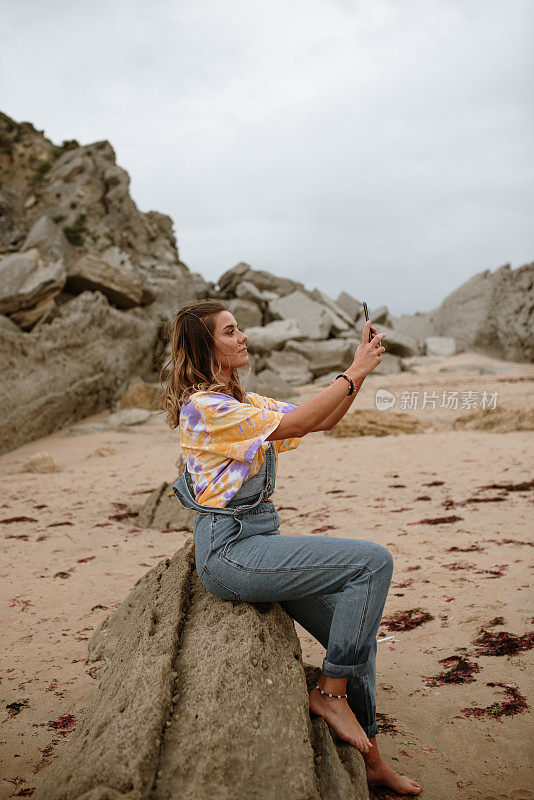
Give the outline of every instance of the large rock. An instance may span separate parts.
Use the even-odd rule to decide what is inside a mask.
[[[119,400],[131,374],[142,374],[150,368],[152,345],[158,324],[142,309],[121,312],[111,306],[101,293],[86,292],[60,307],[56,318],[37,333],[14,334],[0,329],[0,368],[3,378],[0,391],[1,416],[0,427],[0,453],[41,437],[81,419],[111,406]]]
[[[192,530],[197,512],[185,509],[177,502],[172,490],[173,483],[164,482],[151,493],[135,520],[134,525],[141,528],[156,528],[162,530]]]
[[[382,306],[369,312],[370,314],[370,318],[375,324],[382,325],[391,326],[391,320],[387,306]]]
[[[154,383],[148,383],[141,381],[133,381],[128,387],[121,398],[121,408],[138,408],[152,411],[161,408],[161,385]]]
[[[405,314],[398,317],[391,315],[391,327],[400,334],[408,336],[417,341],[420,346],[424,345],[424,340],[428,337],[434,336],[436,332],[429,318],[430,312],[417,312],[411,315]]]
[[[437,334],[455,337],[459,350],[472,350],[495,357],[518,361],[534,361],[534,263],[529,263],[512,270],[508,263],[492,273],[489,269],[474,276],[447,297],[438,309],[430,313],[430,320]]]
[[[244,375],[241,379],[245,391],[251,391],[261,395],[288,402],[297,402],[292,386],[287,382],[277,373],[272,370],[267,368],[262,370],[256,374]]]
[[[286,296],[270,302],[269,307],[271,313],[283,320],[291,320],[295,321],[304,337],[308,339],[319,340],[327,338],[335,324],[334,314],[325,306],[312,299],[300,291],[296,291]],[[344,330],[349,330],[347,325]]]
[[[234,293],[238,284],[242,281],[244,277],[248,275],[252,270],[251,266],[244,262],[240,262],[234,267],[228,270],[220,276],[217,285],[220,291]]]
[[[35,795],[36,800],[82,800],[127,797],[131,800],[166,800],[171,797],[209,800],[278,800],[284,796],[296,800],[368,800],[363,759],[355,748],[333,736],[323,719],[310,720],[307,691],[317,676],[317,668],[303,665],[300,645],[293,622],[278,603],[260,604],[222,601],[205,591],[194,570],[194,552],[191,540],[171,558],[155,566],[134,588],[134,592],[94,635],[89,650],[110,660],[76,730],[58,759],[47,768]],[[292,758],[280,758],[280,736]]]
[[[309,367],[309,362],[305,357],[297,352],[284,350],[273,352],[266,360],[267,368],[275,372],[278,376],[291,385],[304,385],[311,381],[313,374]]]
[[[26,252],[0,256],[0,281],[1,285],[0,306],[0,313],[8,315],[23,328],[30,328],[52,306],[54,296],[60,292],[66,281],[66,270],[61,260],[50,264],[43,261],[37,249],[33,248]]]
[[[278,296],[276,292],[258,289],[251,281],[243,280],[235,287],[235,293],[238,298],[249,300],[259,304],[263,303],[267,303],[271,300],[276,299]]]
[[[369,375],[369,377],[375,375],[382,376],[396,374],[403,371],[403,362],[401,357],[390,353],[386,352],[382,354],[382,360],[378,365]]]
[[[285,342],[291,339],[300,339],[304,338],[299,326],[292,320],[279,320],[269,323],[262,327],[256,327],[248,328],[245,332],[248,338],[247,347],[252,353],[269,353],[273,350],[281,349]]]
[[[350,295],[350,294],[342,290],[337,299],[336,304],[346,312],[350,319],[352,324],[356,321],[363,307],[361,302]]]
[[[73,250],[60,227],[52,220],[48,213],[46,213],[39,217],[31,228],[21,248],[24,251],[37,248],[41,256],[45,261],[52,262],[61,260],[67,268],[70,266],[73,256]]]
[[[456,340],[452,337],[427,337],[425,340],[425,354],[431,356],[450,356],[456,354]]]
[[[262,312],[256,303],[249,300],[238,298],[226,300],[225,304],[228,308],[235,318],[241,330],[262,325]]]
[[[307,359],[309,368],[315,378],[335,370],[340,371],[346,369],[354,360],[355,348],[348,339],[329,339],[324,341],[297,341],[291,340],[286,343],[286,350],[298,353]]]
[[[303,284],[292,280],[288,278],[279,277],[265,271],[252,269],[248,264],[241,262],[231,269],[221,275],[218,282],[218,288],[225,296],[236,294],[238,286],[244,281],[255,286],[260,292],[267,292],[274,293],[278,296],[284,296],[298,289],[304,290]]]
[[[101,291],[108,299],[111,304],[121,309],[130,308],[141,305],[147,305],[154,300],[154,295],[145,286],[143,281],[134,274],[123,269],[113,266],[97,256],[90,254],[85,254],[76,263],[68,273],[67,282],[67,287],[71,292],[78,293],[86,290]]]
[[[340,305],[336,303],[326,294],[317,288],[315,288],[310,294],[311,298],[328,307],[332,312],[336,320],[341,319],[344,324],[339,330],[345,330],[354,326],[354,320]]]
[[[378,333],[387,333],[383,341],[383,345],[388,353],[404,357],[408,357],[422,353],[421,347],[417,341],[386,326],[382,325],[377,327]],[[347,341],[351,341],[355,349],[361,343],[363,332],[363,325],[357,325],[356,338],[347,337]]]

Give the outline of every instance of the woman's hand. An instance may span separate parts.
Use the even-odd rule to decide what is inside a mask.
[[[353,368],[363,371],[366,376],[375,369],[381,362],[381,355],[385,350],[381,343],[382,339],[386,336],[386,333],[377,334],[375,329],[371,327],[371,321],[369,320],[364,325],[361,344],[357,348],[352,366]],[[373,335],[369,343],[369,335],[370,331]]]

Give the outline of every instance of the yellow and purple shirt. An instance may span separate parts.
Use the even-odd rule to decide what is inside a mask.
[[[294,410],[297,406],[250,392],[246,393],[247,402],[241,403],[230,395],[214,392],[200,391],[192,394],[180,409],[180,443],[187,460],[187,468],[192,480],[195,491],[195,499],[199,504],[211,507],[225,507],[244,482],[258,472],[264,460],[269,444],[266,438],[279,426],[284,414]],[[279,453],[297,448],[300,442],[300,437],[273,441],[276,467]]]

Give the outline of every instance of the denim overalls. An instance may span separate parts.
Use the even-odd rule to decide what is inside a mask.
[[[244,482],[227,507],[219,508],[202,506],[196,502],[187,467],[172,489],[183,507],[199,511],[194,523],[195,559],[198,578],[211,593],[223,600],[254,602],[278,601],[288,614],[313,635],[327,649],[321,672],[331,677],[347,677],[347,692],[349,705],[368,736],[377,734],[375,686],[376,638],[393,570],[393,559],[388,550],[377,543],[359,539],[300,534],[284,535],[279,532],[280,518],[270,497],[275,488],[275,456],[273,442],[269,447],[259,472]]]

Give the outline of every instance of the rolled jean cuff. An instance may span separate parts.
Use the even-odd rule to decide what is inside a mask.
[[[351,676],[360,676],[370,674],[372,671],[372,665],[368,662],[363,664],[349,665],[339,665],[331,663],[324,659],[322,665],[322,673],[326,676],[334,678],[339,678]]]
[[[374,723],[369,726],[362,726],[363,729],[365,733],[368,737],[376,736],[379,732],[379,729],[375,721]]]

